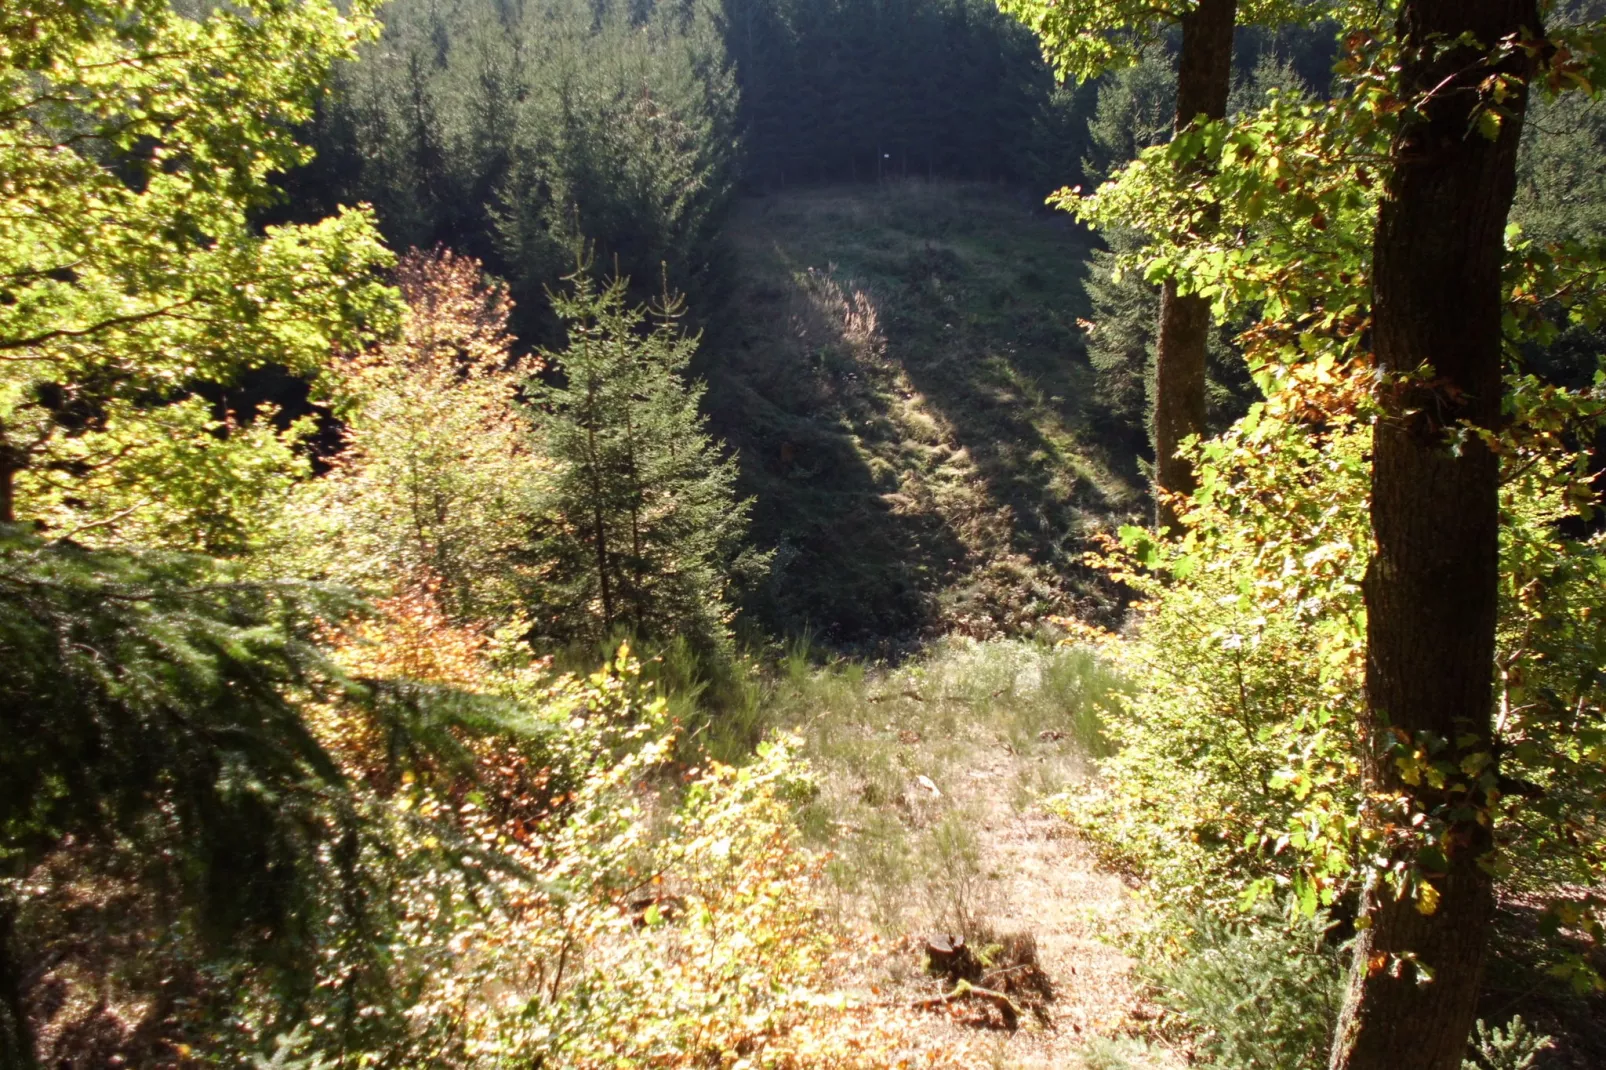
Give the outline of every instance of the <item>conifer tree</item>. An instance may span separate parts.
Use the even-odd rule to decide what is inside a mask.
[[[560,0],[539,4],[506,4],[483,0],[396,0],[382,9],[386,34],[340,71],[325,126],[355,131],[345,150],[356,157],[334,171],[355,175],[339,199],[374,203],[386,236],[396,248],[444,246],[475,256],[512,285],[521,337],[534,340],[551,327],[543,294],[568,269],[567,222],[577,209],[604,255],[618,256],[626,271],[646,279],[665,261],[678,284],[693,292],[715,273],[715,233],[734,179],[736,104],[734,84],[712,0],[681,4]]]
[[[726,637],[732,580],[763,562],[742,548],[750,503],[735,498],[736,465],[709,436],[698,408],[704,386],[685,377],[699,337],[684,333],[679,324],[684,302],[666,295],[654,308],[633,303],[623,276],[599,286],[584,255],[564,290],[551,296],[568,333],[566,348],[543,354],[561,381],[530,383],[541,450],[556,464],[550,501],[553,563],[535,627],[556,638],[605,634],[622,629],[653,636],[681,635],[704,650],[720,647]]]

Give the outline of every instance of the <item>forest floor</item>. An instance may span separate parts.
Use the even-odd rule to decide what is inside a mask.
[[[1088,770],[1098,748],[1097,709],[1112,684],[1089,656],[1003,635],[1033,634],[1054,614],[1114,621],[1120,599],[1081,563],[1092,535],[1134,518],[1142,500],[1134,443],[1112,441],[1090,409],[1083,281],[1092,236],[1016,189],[978,184],[909,182],[804,190],[744,200],[728,229],[732,295],[700,357],[714,429],[740,454],[743,492],[755,497],[754,537],[777,552],[773,583],[757,610],[777,631],[811,632],[823,648],[895,662],[840,661],[820,670],[802,657],[766,704],[769,714],[802,735],[822,791],[801,817],[814,846],[833,853],[830,884],[850,952],[840,984],[919,1065],[1118,1068],[1181,1065],[1135,1038],[1158,1011],[1143,1001],[1116,936],[1142,923],[1138,900],[1041,803]],[[976,996],[934,1005],[956,982],[926,972],[928,940],[961,935],[984,962],[977,983],[1009,986],[1020,1022],[1008,1030],[998,1007]]]
[[[821,790],[801,815],[808,837],[834,854],[829,869],[837,916],[850,951],[839,982],[914,1065],[1033,1068],[1166,1068],[1184,1065],[1179,1054],[1141,1038],[1160,1011],[1145,1000],[1118,937],[1143,925],[1146,911],[1124,878],[1101,867],[1066,824],[1043,808],[1045,799],[1090,772],[1089,756],[1100,750],[1096,717],[1114,685],[1088,654],[1025,641],[948,639],[904,667],[875,669],[851,661],[812,671],[799,667],[773,696],[783,719],[802,735]],[[928,941],[959,936],[983,959],[974,983],[1005,991],[1019,1016],[1013,1029],[998,1006],[977,996],[936,1004],[956,983],[928,970]]]
[[[829,886],[846,950],[838,983],[854,1000],[864,1033],[907,1052],[909,1066],[1163,1070],[1187,1064],[1187,1052],[1168,1048],[1169,1029],[1122,946],[1151,919],[1137,888],[1097,864],[1090,850],[1043,803],[1091,771],[1101,748],[1098,713],[1118,684],[1088,655],[1028,639],[1056,614],[1116,625],[1122,600],[1081,563],[1093,535],[1137,518],[1143,501],[1135,444],[1111,436],[1087,402],[1093,378],[1084,351],[1086,233],[1005,187],[920,182],[807,190],[745,200],[729,228],[733,301],[715,317],[700,360],[714,429],[740,452],[743,493],[755,496],[754,536],[777,553],[772,584],[751,608],[779,634],[807,634],[838,658],[823,666],[800,651],[764,700],[759,720],[800,733],[821,790],[800,816],[812,846],[831,853]],[[1484,1011],[1497,1024],[1518,1013],[1560,1039],[1549,1066],[1606,1066],[1598,1003],[1557,989],[1532,910],[1508,903],[1492,958]],[[1019,1027],[1009,1030],[998,1007],[978,996],[937,1003],[956,983],[926,971],[928,940],[962,935],[983,960],[978,983],[1043,982],[1011,996]]]

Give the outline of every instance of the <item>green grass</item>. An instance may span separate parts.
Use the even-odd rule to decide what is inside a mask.
[[[835,853],[829,870],[846,910],[860,910],[889,935],[927,926],[966,934],[984,929],[993,875],[986,871],[977,831],[1000,801],[1023,809],[1083,771],[1088,758],[1105,752],[1098,719],[1119,687],[1115,677],[1089,653],[1034,641],[950,639],[934,644],[926,654],[897,667],[845,660],[815,666],[801,644],[782,662],[762,701],[765,722],[798,734],[819,780],[820,793],[802,808],[800,819],[808,840]]]
[[[772,581],[753,601],[757,616],[777,632],[813,634],[834,649],[889,649],[941,634],[1029,634],[1051,614],[1108,612],[1112,598],[1079,562],[1089,534],[1134,515],[1140,500],[1133,458],[1109,453],[1090,431],[1086,405],[1092,381],[1077,320],[1087,314],[1082,282],[1090,238],[1064,218],[1044,214],[1006,187],[911,183],[879,187],[841,187],[753,199],[740,206],[729,231],[737,281],[729,306],[715,312],[703,362],[715,430],[741,454],[744,492],[755,496],[754,536],[778,550]]]

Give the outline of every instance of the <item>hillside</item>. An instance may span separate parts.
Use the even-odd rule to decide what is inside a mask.
[[[744,492],[756,498],[754,537],[777,551],[772,579],[754,606],[769,625],[841,646],[887,645],[947,631],[983,636],[1026,630],[1051,613],[1103,616],[1110,598],[1078,563],[1089,534],[1138,513],[1141,486],[1134,458],[1103,448],[1091,428],[1087,403],[1091,378],[1078,319],[1087,315],[1082,280],[1091,237],[1015,190],[980,184],[910,182],[820,189],[749,199],[739,207],[729,231],[734,296],[714,321],[703,359],[715,429],[741,456]]]

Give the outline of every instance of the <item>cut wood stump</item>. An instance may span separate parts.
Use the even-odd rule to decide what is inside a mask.
[[[982,972],[982,964],[966,943],[963,937],[941,934],[928,937],[926,944],[928,972],[945,977],[951,981],[961,981],[974,982],[980,979]]]

